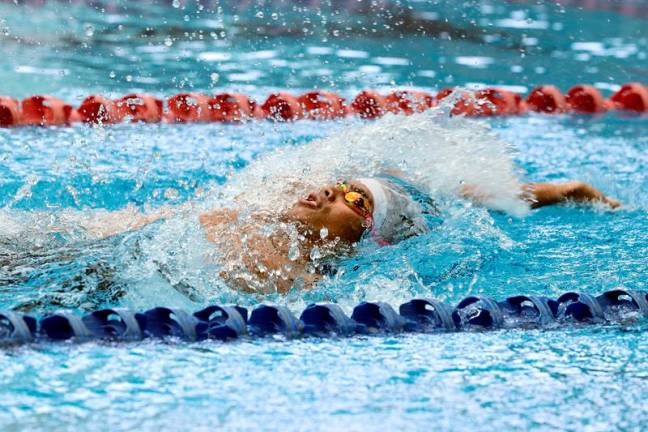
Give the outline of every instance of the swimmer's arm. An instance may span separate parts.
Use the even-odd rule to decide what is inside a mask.
[[[583,203],[603,203],[614,209],[620,206],[620,202],[615,199],[606,196],[601,191],[586,183],[579,181],[570,181],[562,183],[529,183],[521,185],[521,198],[528,202],[532,208],[536,208],[563,203],[569,201]],[[481,204],[487,203],[492,197],[487,193],[482,190],[476,185],[465,185],[460,190],[460,195],[465,198]]]
[[[521,188],[523,192],[522,197],[534,208],[557,204],[569,201],[584,203],[603,203],[614,209],[620,207],[620,201],[606,196],[601,191],[586,183],[579,181],[570,181],[562,183],[530,183],[524,184]]]
[[[166,206],[149,213],[143,213],[133,205],[129,205],[124,208],[116,211],[98,211],[91,214],[82,216],[78,222],[91,236],[98,238],[106,238],[118,234],[139,229],[158,220],[173,216],[179,212],[180,208]]]
[[[174,217],[192,208],[192,203],[185,203],[185,204],[174,206],[163,206],[147,213],[142,212],[134,206],[130,204],[122,209],[115,211],[99,211],[82,217],[78,222],[91,236],[98,238],[105,238],[122,233],[137,230],[145,226],[160,220]]]
[[[137,208],[130,204],[120,210],[112,211],[97,211],[75,219],[79,225],[85,229],[87,233],[96,238],[105,238],[122,233],[137,230],[160,220],[174,217],[193,208],[191,202],[180,205],[174,206],[164,206],[146,213],[142,212]],[[207,229],[214,226],[234,221],[238,216],[236,212],[226,209],[218,209],[199,215],[199,222]],[[63,231],[64,227],[57,230]]]

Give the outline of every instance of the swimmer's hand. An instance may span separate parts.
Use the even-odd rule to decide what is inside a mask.
[[[586,183],[579,181],[570,181],[562,183],[532,183],[524,184],[521,188],[523,192],[522,197],[530,204],[532,208],[536,208],[570,201],[581,203],[602,203],[607,205],[613,209],[620,207],[621,203],[617,200],[606,196],[601,191]]]

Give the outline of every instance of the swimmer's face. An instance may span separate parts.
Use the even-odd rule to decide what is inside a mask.
[[[328,185],[319,190],[312,192],[305,197],[298,200],[287,214],[289,218],[307,225],[317,239],[323,227],[328,230],[328,239],[333,239],[337,237],[350,242],[358,242],[366,228],[367,223],[365,218],[354,209],[353,204],[345,201],[345,192],[335,185]],[[359,182],[351,181],[346,183],[351,191],[358,192],[368,200],[367,207],[372,212],[373,206],[373,198],[369,190]]]

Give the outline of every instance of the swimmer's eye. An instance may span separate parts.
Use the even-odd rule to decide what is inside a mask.
[[[363,206],[364,202],[362,195],[357,192],[353,191],[351,192],[347,192],[344,197],[346,202],[356,205],[359,203]]]
[[[353,205],[363,217],[371,216],[371,211],[369,210],[368,205],[369,201],[364,191],[361,190],[354,187],[350,187],[346,181],[338,181],[336,184],[336,188],[341,191],[345,193],[344,198],[347,203]]]
[[[363,197],[361,193],[353,191],[351,192],[347,192],[344,197],[345,201],[349,204],[351,204],[358,209],[362,216],[366,216],[371,213],[367,205],[367,200]]]

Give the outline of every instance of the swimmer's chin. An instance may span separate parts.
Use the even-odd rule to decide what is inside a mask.
[[[307,224],[310,215],[318,210],[317,205],[307,200],[303,199],[297,202],[289,209],[284,213],[284,217],[290,221],[303,223]]]
[[[297,224],[298,228],[305,234],[309,234],[313,229],[309,223],[309,218],[305,212],[313,211],[313,209],[303,207],[297,202],[293,207],[282,213],[280,217],[281,221],[287,223],[292,223]]]
[[[321,241],[321,237],[320,232],[322,227],[313,220],[318,218],[315,217],[320,209],[315,209],[307,205],[306,206],[302,205],[299,202],[282,214],[281,218],[282,222],[294,224],[302,236],[311,241],[317,242]]]

